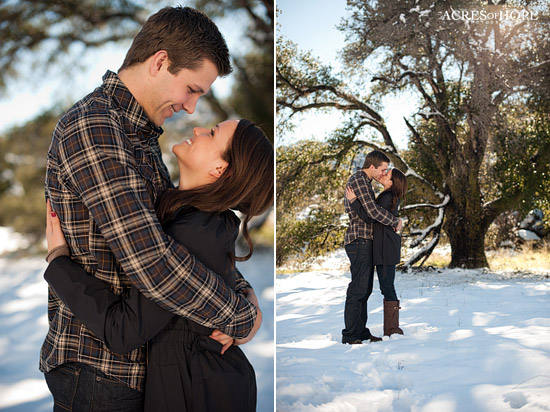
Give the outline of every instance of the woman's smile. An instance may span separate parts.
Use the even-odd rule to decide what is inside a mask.
[[[192,137],[191,137],[174,146],[172,152],[177,156],[180,175],[180,189],[188,189],[211,183],[217,179],[221,174],[216,172],[227,167],[227,162],[222,156],[228,148],[238,123],[236,120],[229,120],[221,123],[212,128],[194,127]]]

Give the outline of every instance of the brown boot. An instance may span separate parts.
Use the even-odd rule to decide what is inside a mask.
[[[384,336],[390,336],[393,334],[404,334],[402,329],[399,326],[399,301],[386,301],[384,298]]]

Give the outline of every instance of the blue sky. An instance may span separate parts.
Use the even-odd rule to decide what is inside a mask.
[[[337,50],[341,48],[345,39],[344,35],[336,28],[346,13],[345,6],[346,0],[277,0],[277,7],[281,12],[278,17],[279,27],[279,33],[296,43],[305,51],[310,51],[326,63],[334,63],[337,59]]]

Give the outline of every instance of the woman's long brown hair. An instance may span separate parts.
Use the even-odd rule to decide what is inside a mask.
[[[393,167],[392,171],[392,175],[391,179],[393,183],[389,190],[392,195],[392,200],[391,204],[390,211],[393,211],[397,205],[398,201],[404,197],[407,191],[408,185],[406,177],[399,169]]]
[[[193,206],[200,210],[208,212],[221,212],[232,209],[242,212],[245,216],[242,226],[242,234],[249,247],[249,253],[243,257],[235,257],[235,261],[244,261],[249,259],[253,252],[253,246],[248,229],[248,224],[251,218],[265,212],[273,202],[274,192],[274,149],[262,130],[251,121],[242,118],[238,124],[227,150],[221,156],[229,164],[223,174],[213,183],[189,190],[167,189],[160,198],[157,210],[160,222],[164,224],[181,206]]]

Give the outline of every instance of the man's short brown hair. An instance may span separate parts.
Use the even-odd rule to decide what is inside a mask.
[[[390,160],[387,155],[382,152],[378,150],[374,150],[370,152],[369,152],[366,157],[362,169],[368,169],[372,164],[376,168],[378,168],[383,162],[390,163]]]
[[[140,31],[136,36],[119,71],[145,61],[160,50],[166,50],[171,63],[168,69],[172,74],[176,74],[182,69],[196,70],[200,67],[204,59],[210,60],[216,67],[220,76],[228,75],[232,70],[229,58],[229,52],[224,38],[213,21],[203,13],[192,8],[180,6],[176,7],[166,7],[149,17]]]

